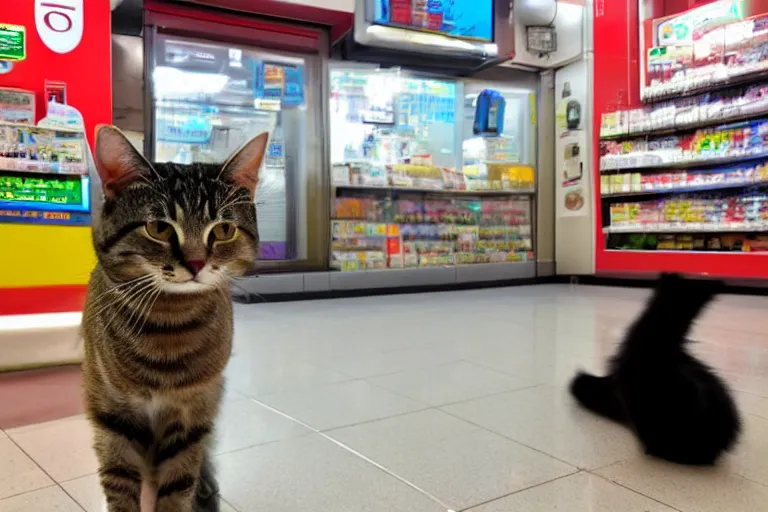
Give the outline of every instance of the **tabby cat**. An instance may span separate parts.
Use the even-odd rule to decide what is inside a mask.
[[[231,353],[233,317],[230,289],[231,280],[253,267],[258,253],[258,233],[253,197],[269,134],[257,135],[222,166],[206,164],[149,164],[132,146],[118,129],[103,125],[97,129],[94,161],[105,192],[103,209],[93,228],[93,240],[98,262],[90,280],[83,322],[85,357],[83,366],[86,410],[95,432],[95,450],[100,464],[99,473],[109,512],[187,512],[218,509],[218,496],[208,456],[209,445],[223,390],[223,370]]]

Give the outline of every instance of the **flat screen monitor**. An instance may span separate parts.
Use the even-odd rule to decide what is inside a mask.
[[[354,41],[359,44],[392,52],[403,51],[413,54],[438,55],[446,57],[469,58],[481,61],[512,58],[514,54],[514,34],[510,19],[510,0],[355,0]]]
[[[380,25],[396,27],[430,33],[440,34],[455,38],[489,43],[493,43],[494,15],[494,0],[374,0],[374,22]]]

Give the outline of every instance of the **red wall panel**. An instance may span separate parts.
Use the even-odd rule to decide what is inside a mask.
[[[107,0],[88,0],[84,2],[84,33],[78,46],[69,53],[59,54],[51,51],[43,42],[35,29],[34,0],[0,0],[0,22],[25,26],[27,35],[27,60],[15,63],[11,72],[0,75],[0,86],[26,89],[36,92],[37,120],[45,115],[44,83],[46,79],[62,81],[67,84],[67,101],[83,114],[87,135],[92,145],[95,125],[112,123],[111,38],[111,19],[110,6]],[[37,286],[0,289],[0,314],[25,314],[81,310],[85,295],[86,285],[75,284],[62,286]],[[84,229],[61,226],[54,228],[64,231],[66,240],[72,235],[70,246],[47,246],[49,258],[64,262],[83,253],[72,246],[90,245],[89,237],[76,237],[74,231]],[[12,247],[3,246],[3,226],[0,222],[0,251],[38,250],[45,242],[39,243],[37,226],[24,226],[30,240],[29,247],[16,244]],[[0,272],[27,272],[28,269],[3,267]],[[35,268],[37,275],[51,270]],[[45,260],[45,258],[29,258],[33,261]]]

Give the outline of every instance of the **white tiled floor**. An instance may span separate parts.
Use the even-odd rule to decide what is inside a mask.
[[[615,288],[537,286],[477,291],[325,301],[237,306],[235,353],[228,370],[229,390],[219,423],[216,451],[225,512],[437,512],[468,510],[472,512],[668,512],[747,512],[768,510],[768,330],[765,326],[768,298],[725,296],[714,305],[696,328],[694,350],[732,382],[744,414],[745,432],[741,446],[713,469],[681,468],[644,457],[629,432],[575,407],[565,388],[578,367],[600,372],[605,358],[612,353],[624,327],[641,307],[647,291]],[[101,498],[87,424],[82,416],[0,432],[0,512],[101,511]]]

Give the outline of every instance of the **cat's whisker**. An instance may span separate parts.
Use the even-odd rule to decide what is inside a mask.
[[[146,322],[146,316],[149,312],[146,307],[148,306],[154,293],[161,288],[154,281],[150,286],[145,289],[139,298],[135,299],[137,305],[127,321],[127,328],[129,331],[133,331],[133,329],[143,318]]]
[[[150,275],[146,275],[109,289],[98,296],[89,303],[89,307],[87,311],[86,317],[89,318],[96,316],[113,305],[116,298],[114,295],[124,294],[128,294],[132,289],[137,288],[148,280],[154,277]],[[100,303],[104,301],[108,301],[103,304]],[[95,309],[92,309],[96,306],[99,306]]]
[[[241,189],[239,187],[231,186],[230,186],[225,196],[219,202],[219,204],[225,204],[232,199],[239,193]]]
[[[222,276],[228,280],[229,284],[241,291],[241,292],[247,296],[254,296],[258,298],[263,302],[267,302],[267,299],[261,295],[255,292],[250,291],[246,289],[235,281],[239,280],[244,278],[237,276],[233,276],[226,272],[222,272]]]
[[[220,208],[221,211],[237,206],[241,205],[250,206],[254,206],[255,208],[255,204],[251,201],[236,201],[221,207]]]
[[[145,291],[149,289],[154,285],[154,281],[150,281],[141,284],[143,285],[127,292],[125,297],[117,303],[117,308],[104,327],[105,332],[110,327],[115,320],[121,316],[122,312],[129,308],[131,303],[136,302],[138,298],[142,297]],[[135,310],[132,310],[126,324],[128,323],[135,313]]]
[[[238,193],[240,189],[237,187],[230,187],[228,192],[220,202],[220,204],[225,204],[234,198],[234,196]]]
[[[155,291],[153,297],[145,315],[144,314],[144,319],[141,325],[138,330],[139,333],[143,331],[145,325],[149,317],[149,314],[154,307],[155,304],[162,293],[162,288],[158,286]]]
[[[144,280],[152,278],[152,274],[147,274],[119,284],[108,288],[105,292],[104,292],[92,300],[96,301],[109,294],[130,286]]]

